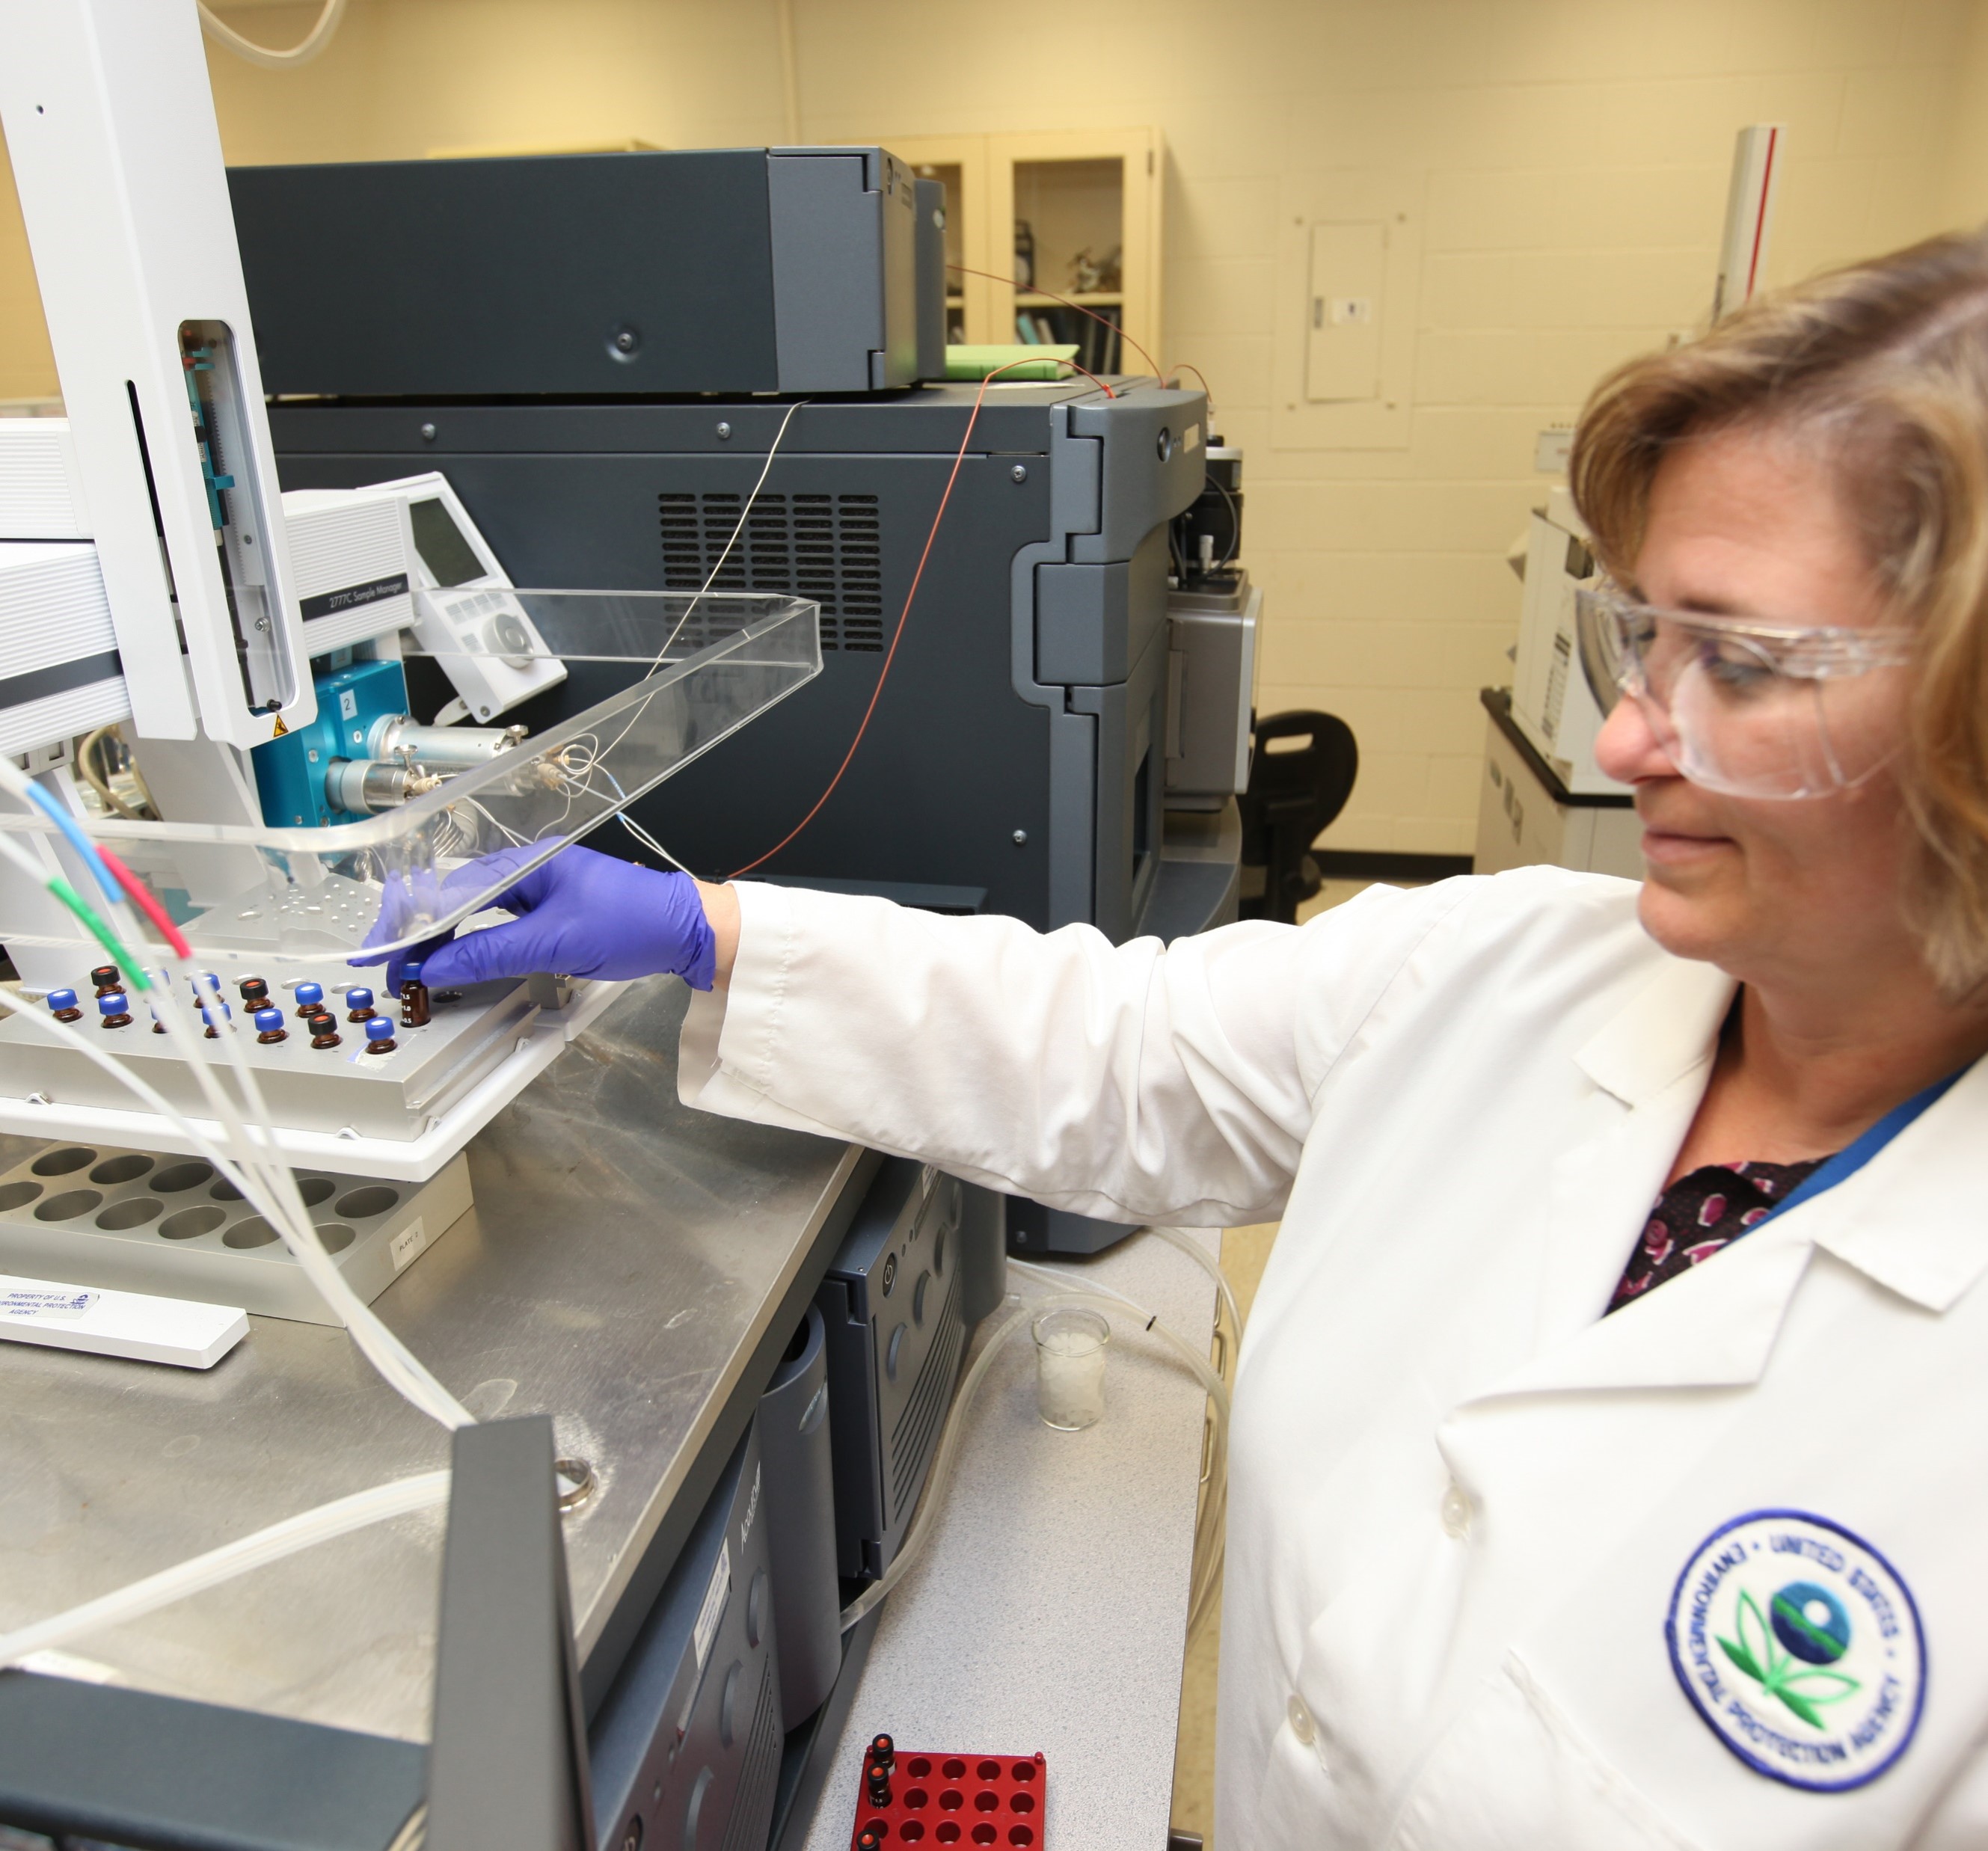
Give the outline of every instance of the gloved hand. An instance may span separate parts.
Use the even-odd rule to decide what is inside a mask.
[[[617,981],[663,971],[683,975],[693,988],[709,990],[714,981],[715,943],[694,881],[683,873],[653,871],[582,847],[570,846],[500,894],[493,904],[519,915],[512,923],[463,934],[416,953],[400,954],[391,964],[421,958],[423,981],[432,988],[546,972]],[[505,872],[504,863],[527,859],[536,849],[512,849],[482,858],[451,875],[484,887]],[[390,984],[398,975],[390,964]],[[380,961],[360,957],[353,964]]]

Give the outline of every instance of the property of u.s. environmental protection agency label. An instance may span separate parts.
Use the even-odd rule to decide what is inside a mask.
[[[1706,1538],[1685,1565],[1673,1591],[1665,1629],[1673,1667],[1683,1690],[1706,1724],[1733,1754],[1760,1774],[1809,1791],[1841,1792],[1880,1777],[1907,1748],[1919,1724],[1926,1682],[1925,1643],[1915,1603],[1904,1580],[1878,1550],[1841,1525],[1807,1512],[1770,1509],[1735,1518]]]

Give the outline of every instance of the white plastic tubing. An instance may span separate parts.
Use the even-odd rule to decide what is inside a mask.
[[[100,1629],[129,1621],[317,1543],[379,1522],[428,1508],[448,1498],[451,1474],[446,1470],[429,1472],[361,1491],[283,1521],[82,1605],[0,1636],[0,1667],[41,1651],[59,1650]]]
[[[220,1032],[211,1045],[198,1029],[178,991],[178,979],[184,978],[218,1022],[225,1019],[218,980],[167,952],[146,1000],[152,1001],[174,1046],[194,1075],[221,1130],[228,1151],[129,1069],[80,1033],[9,991],[0,990],[0,1005],[84,1055],[175,1126],[277,1231],[325,1301],[340,1316],[357,1346],[387,1381],[414,1406],[449,1429],[470,1424],[472,1417],[356,1295],[323,1247],[288,1166],[275,1149],[266,1102],[235,1032]],[[127,902],[106,895],[103,909],[134,954],[142,954],[146,944]],[[2,830],[0,855],[39,885],[47,873]],[[220,1081],[206,1050],[209,1045],[224,1052],[247,1110],[248,1123]],[[28,805],[27,778],[10,762],[0,758],[0,786]]]
[[[234,1032],[219,1033],[212,1045],[225,1052],[247,1109],[248,1123],[218,1079],[201,1036],[178,991],[178,979],[184,978],[219,1022],[225,1019],[218,980],[164,953],[147,997],[212,1109],[228,1151],[116,1057],[12,991],[0,987],[0,1006],[88,1058],[173,1125],[276,1229],[363,1353],[388,1383],[421,1410],[450,1429],[469,1424],[472,1417],[356,1295],[324,1248],[288,1167],[275,1148],[265,1100]],[[0,1637],[0,1666],[65,1644],[106,1626],[127,1621],[320,1541],[446,1498],[450,1475],[443,1470],[338,1499],[114,1592]],[[102,909],[134,955],[147,945],[127,902],[106,893]],[[39,885],[47,872],[0,829],[0,857]],[[28,805],[27,778],[9,761],[0,758],[0,787]]]
[[[964,1432],[967,1414],[997,1356],[1009,1338],[1044,1311],[1063,1306],[1080,1306],[1121,1319],[1134,1318],[1202,1384],[1216,1410],[1216,1448],[1209,1496],[1203,1500],[1203,1528],[1213,1512],[1214,1537],[1197,1536],[1197,1556],[1206,1564],[1190,1604],[1190,1627],[1204,1612],[1219,1580],[1221,1559],[1218,1487],[1225,1464],[1230,1397],[1229,1385],[1205,1356],[1142,1305],[1111,1289],[1087,1283],[1074,1288],[1070,1276],[1011,1258],[1010,1270],[1051,1289],[1046,1295],[1018,1302],[1011,1294],[1007,1314],[986,1339],[958,1388],[935,1453],[916,1515],[888,1570],[842,1613],[841,1626],[846,1633],[875,1609],[909,1572],[934,1531]],[[1215,1262],[1189,1237],[1171,1241],[1216,1274],[1226,1305],[1233,1309],[1234,1301]]]

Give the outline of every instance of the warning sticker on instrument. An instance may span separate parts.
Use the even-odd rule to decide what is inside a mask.
[[[700,1673],[704,1667],[724,1612],[731,1585],[732,1576],[729,1538],[723,1543],[696,1621],[694,1634],[696,1660]]]

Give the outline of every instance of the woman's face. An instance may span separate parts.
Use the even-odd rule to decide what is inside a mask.
[[[1634,699],[1618,702],[1596,741],[1596,759],[1607,773],[1634,786],[1647,873],[1639,910],[1645,929],[1673,954],[1713,962],[1745,982],[1838,981],[1888,968],[1874,961],[1916,956],[1899,906],[1906,830],[1901,795],[1888,769],[1829,796],[1778,800],[1721,795],[1682,778]],[[1786,624],[1865,627],[1879,621],[1882,602],[1824,466],[1783,434],[1740,428],[1677,446],[1655,476],[1632,592],[1649,604]],[[1889,670],[1857,694],[1896,708],[1875,722],[1896,733],[1903,727],[1904,674]]]

